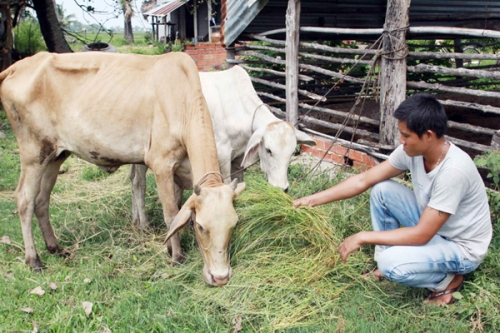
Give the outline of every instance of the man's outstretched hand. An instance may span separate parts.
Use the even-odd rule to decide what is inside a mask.
[[[359,233],[346,238],[340,245],[339,248],[339,253],[341,257],[341,260],[345,263],[349,254],[358,249],[363,245],[359,239]]]

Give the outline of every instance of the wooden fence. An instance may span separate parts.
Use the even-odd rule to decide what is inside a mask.
[[[379,159],[385,158],[396,146],[382,142],[381,134],[384,130],[380,109],[380,81],[383,53],[381,38],[368,42],[344,41],[324,43],[316,41],[303,41],[299,43],[298,62],[299,127],[305,131],[330,140],[336,140],[339,145],[358,149]],[[474,29],[446,28],[446,33],[451,35],[470,36],[473,40],[458,38],[440,43],[433,40],[424,41],[417,39],[406,41],[405,61],[406,65],[406,91],[408,95],[416,92],[425,91],[436,95],[446,109],[449,119],[449,128],[447,139],[474,156],[488,150],[497,148],[500,141],[500,85],[500,54],[488,53],[479,50],[495,48],[495,41],[490,38],[500,38],[500,32]],[[250,35],[237,41],[240,46],[235,48],[235,59],[227,59],[229,64],[238,64],[250,72],[258,94],[269,105],[278,116],[285,118],[286,94],[286,55],[285,41],[268,37],[281,31],[275,30],[257,35]],[[409,29],[413,37],[424,32],[439,34],[445,27]],[[320,28],[306,27],[307,31],[328,34],[334,34],[347,29]],[[374,29],[349,29],[351,35],[358,33],[361,39],[364,34],[375,34]],[[334,39],[329,36],[326,40]]]

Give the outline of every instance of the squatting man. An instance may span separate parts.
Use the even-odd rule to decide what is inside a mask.
[[[453,299],[452,293],[460,290],[464,282],[464,275],[475,270],[485,256],[492,237],[492,228],[486,192],[483,181],[471,158],[458,147],[446,140],[447,118],[443,106],[430,94],[419,93],[405,100],[393,114],[397,120],[401,143],[390,156],[388,160],[360,174],[353,176],[326,190],[294,200],[294,207],[307,206],[312,207],[355,196],[370,188],[370,207],[373,231],[362,231],[347,238],[339,245],[339,253],[344,263],[350,254],[365,244],[375,245],[374,259],[377,263],[377,269],[365,275],[378,280],[386,279],[413,287],[428,288],[430,292],[424,302],[440,305],[449,304]],[[413,190],[389,179],[410,171]]]

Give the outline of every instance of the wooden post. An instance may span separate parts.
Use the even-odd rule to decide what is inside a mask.
[[[152,36],[151,34],[152,39],[152,43],[154,46],[155,38],[155,18],[156,17],[152,16],[152,24],[151,22],[152,28]]]
[[[197,8],[198,6],[197,1],[194,1],[194,14],[193,12],[194,19],[193,17],[194,25],[194,40],[195,46],[198,42],[198,21]]]
[[[208,20],[208,39],[209,43],[212,43],[212,41],[211,26],[210,26],[212,15],[212,5],[211,1],[213,0],[207,0]]]
[[[298,73],[299,65],[298,61],[299,45],[299,37],[301,4],[301,0],[289,0],[286,15],[286,42],[285,46],[286,60],[286,120],[295,125],[298,121]]]
[[[235,58],[235,46],[233,42],[231,45],[226,47],[226,59],[229,60],[234,60]],[[232,63],[227,63],[227,65],[228,69],[234,66],[234,64]]]
[[[409,12],[411,0],[387,0],[386,20],[384,25],[383,50],[385,54],[382,58],[380,96],[381,97],[380,104],[381,115],[380,130],[380,143],[390,145],[398,145],[399,137],[399,132],[397,126],[397,121],[393,116],[396,109],[404,100],[406,96],[406,54],[407,50],[406,45],[406,30],[409,26]]]

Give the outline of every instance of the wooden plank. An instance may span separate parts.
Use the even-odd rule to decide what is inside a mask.
[[[359,141],[355,143],[337,137],[333,137],[329,135],[319,132],[313,130],[308,128],[301,124],[300,128],[302,131],[318,136],[328,139],[344,147],[364,152],[372,156],[382,160],[386,160],[390,156],[376,152],[371,146],[362,144]],[[393,146],[391,150],[395,149]],[[363,142],[368,142],[367,140]]]
[[[420,64],[416,66],[408,66],[407,69],[409,72],[422,73],[437,73],[458,76],[467,77],[482,78],[486,78],[500,80],[500,71],[473,70],[464,68],[450,68],[438,66],[433,66],[424,64]]]
[[[253,71],[269,73],[275,75],[279,76],[286,77],[286,73],[269,69],[265,68],[252,67],[242,64],[239,66],[249,71]],[[314,80],[312,77],[301,74],[298,75],[300,81],[301,80],[308,82]]]
[[[489,97],[500,98],[500,93],[492,91],[480,90],[471,89],[465,88],[459,88],[448,86],[443,85],[438,83],[431,84],[424,82],[419,82],[407,81],[407,87],[412,88],[424,89],[428,89],[436,91],[448,92],[478,96]]]
[[[482,152],[486,151],[491,150],[491,146],[488,146],[471,142],[466,141],[461,139],[445,136],[447,140],[457,145],[458,146],[469,148]]]
[[[417,35],[420,34],[425,35],[434,34],[460,36],[467,36],[485,38],[500,38],[500,31],[484,29],[461,28],[453,27],[442,27],[433,26],[429,27],[408,27],[408,33]],[[321,33],[337,35],[360,35],[358,36],[368,35],[381,36],[384,32],[384,28],[368,28],[364,29],[350,28],[339,28],[317,27],[301,27],[299,32],[306,32]],[[402,7],[394,7],[392,0],[388,0],[386,16],[386,24],[390,21],[395,22],[393,19],[397,16],[392,13],[400,13],[404,15],[404,12],[399,10],[402,8],[410,5],[411,0],[403,0],[397,1]],[[261,36],[266,36],[276,34],[285,33],[287,30],[283,29],[276,29],[258,34]],[[386,25],[386,29],[390,27]]]
[[[255,77],[251,77],[251,80],[258,83],[281,89],[286,90],[286,86],[278,83],[271,82],[261,79]],[[307,90],[298,89],[298,93],[299,93],[310,98],[321,101],[326,101],[326,97],[322,96],[306,91]]]
[[[474,109],[490,113],[500,114],[500,108],[491,106],[489,105],[482,105],[475,103],[465,102],[461,101],[445,100],[439,100],[441,104],[465,108],[470,109]]]
[[[341,132],[354,133],[362,136],[371,138],[375,140],[379,140],[379,135],[365,130],[354,128],[340,124],[332,124],[332,123],[316,119],[308,116],[304,116],[300,118],[302,123],[307,123],[319,126],[330,129],[336,130]]]
[[[452,121],[448,121],[448,128],[454,128],[462,130],[468,132],[476,133],[479,134],[494,135],[495,131],[495,130],[478,126],[474,126],[469,124],[460,123]]]
[[[325,108],[316,106],[312,106],[305,103],[299,103],[298,106],[305,109],[310,110],[316,111],[324,113],[342,117],[346,118],[349,114],[349,112],[342,111]],[[378,120],[377,120],[362,116],[354,115],[352,117],[360,122],[370,124],[376,126],[380,125]],[[258,92],[257,91],[258,95],[267,97],[284,103],[286,100],[278,96],[263,92]]]

